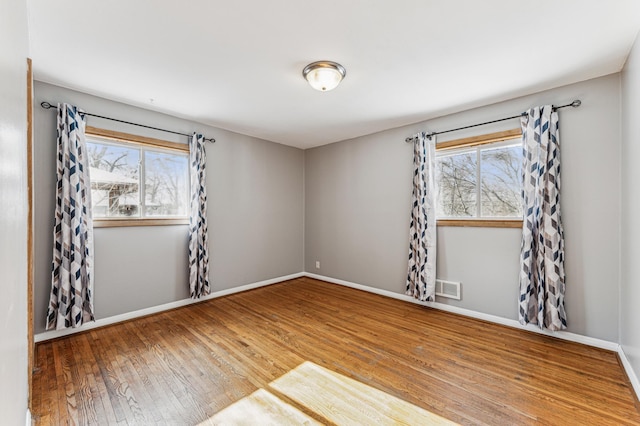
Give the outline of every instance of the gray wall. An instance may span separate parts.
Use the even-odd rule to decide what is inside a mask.
[[[91,113],[188,133],[198,130],[208,137],[215,137],[217,142],[207,147],[208,218],[211,262],[210,279],[213,292],[300,272],[303,268],[303,197],[304,151],[210,127],[44,83],[38,81],[35,86],[35,212],[35,332],[43,332],[50,289],[55,178],[55,112],[38,107],[41,101],[72,103]],[[188,298],[187,245],[187,225],[173,226],[112,228],[95,229],[95,312],[98,319]],[[87,125],[185,143],[187,138],[90,117]]]
[[[1,423],[9,425],[25,424],[28,394],[27,357],[27,246],[26,241],[27,215],[26,130],[27,92],[26,88],[28,40],[26,2],[21,0],[3,2],[0,17],[0,103],[0,261],[2,297],[0,297],[0,401]]]
[[[561,110],[560,119],[563,171],[562,191],[562,213],[566,237],[567,309],[570,332],[618,342],[620,231],[620,75],[615,74],[604,77],[512,100],[305,151],[305,271],[400,293],[404,292],[408,246],[412,161],[412,147],[403,140],[421,130],[437,131],[512,115],[540,104],[565,104],[579,97],[584,105],[576,110]],[[462,301],[439,299],[437,301],[489,314],[517,320],[518,271],[520,236],[519,229],[496,229],[440,227],[438,231],[438,278],[463,282]],[[519,127],[518,119],[440,136],[439,141]],[[315,269],[315,260],[321,261],[321,269]]]
[[[563,160],[563,217],[566,235],[567,305],[570,332],[618,342],[621,178],[620,115],[620,74],[616,74],[335,144],[302,151],[42,83],[36,83],[36,106],[43,100],[72,102],[92,112],[186,132],[198,130],[219,140],[208,148],[209,227],[212,263],[211,280],[215,291],[299,272],[307,271],[403,294],[406,266],[412,151],[403,139],[421,130],[439,130],[510,115],[534,105],[549,103],[562,104],[579,97],[583,102],[581,109],[560,111]],[[96,229],[96,316],[102,318],[186,298],[186,226]],[[459,228],[441,227],[438,231],[438,278],[463,282],[462,301],[442,299],[438,301],[480,312],[517,319],[517,281],[520,232],[516,229]],[[35,310],[36,332],[43,332],[49,287],[54,179],[55,113],[37,108],[35,112],[36,138],[36,273]],[[90,118],[89,125],[178,141],[169,135]],[[447,135],[443,140],[518,127],[517,120]],[[321,261],[321,269],[315,269],[315,260]]]
[[[638,218],[640,211],[640,168],[637,161],[640,157],[640,36],[636,41],[622,73],[622,208],[621,281],[620,342],[625,353],[633,366],[636,376],[640,377],[640,225]]]

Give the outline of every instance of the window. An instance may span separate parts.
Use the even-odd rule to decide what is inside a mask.
[[[90,170],[93,217],[95,226],[128,226],[174,224],[188,223],[189,187],[188,146],[184,145],[96,129],[91,130],[98,130],[90,133],[87,129],[87,147]]]
[[[522,152],[520,134],[520,129],[438,144],[436,148],[436,171],[439,187],[436,213],[439,225],[462,226],[485,226],[520,227],[522,222],[521,177]]]

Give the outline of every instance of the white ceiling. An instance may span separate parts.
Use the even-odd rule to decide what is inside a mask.
[[[283,144],[307,148],[367,134],[619,71],[640,28],[640,0],[325,0],[321,1],[295,0],[28,0],[31,55],[36,79]],[[348,74],[340,86],[331,92],[316,92],[300,76],[304,65],[317,60],[333,60],[345,66]]]

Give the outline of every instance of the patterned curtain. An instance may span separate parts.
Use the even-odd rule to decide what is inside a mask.
[[[523,135],[523,200],[524,214],[521,253],[519,319],[521,324],[537,324],[541,329],[558,330],[565,329],[567,324],[564,304],[565,282],[564,259],[564,240],[560,209],[560,156],[558,115],[550,105],[530,109],[521,120]]]
[[[210,293],[209,277],[208,237],[207,230],[207,212],[206,175],[205,168],[206,162],[205,141],[203,136],[194,133],[189,143],[190,155],[191,196],[190,209],[189,248],[189,272],[190,294],[194,300]]]
[[[435,136],[428,137],[424,131],[414,137],[414,165],[411,220],[410,225],[410,242],[406,294],[422,301],[433,301],[435,297],[436,259],[436,227],[435,210],[437,190],[435,175]]]
[[[57,121],[57,184],[55,214],[52,274],[52,284],[47,315],[47,329],[61,329],[80,326],[86,321],[94,321],[93,300],[93,226],[91,212],[91,196],[88,161],[85,140],[85,122],[81,111],[74,106],[59,103]]]

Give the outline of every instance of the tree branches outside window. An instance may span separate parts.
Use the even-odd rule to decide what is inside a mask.
[[[189,180],[188,157],[186,153],[167,152],[138,145],[130,145],[92,138],[86,142],[89,155],[91,187],[94,218],[151,217],[179,217],[188,215],[188,202]]]
[[[521,195],[521,149],[519,142],[510,144],[501,143],[485,145],[453,151],[445,151],[436,156],[439,190],[437,213],[439,218],[513,218],[522,216]]]

